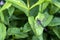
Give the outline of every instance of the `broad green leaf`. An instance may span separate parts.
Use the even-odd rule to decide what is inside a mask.
[[[55,26],[60,25],[60,18],[56,17],[49,23],[48,27],[49,26]]]
[[[36,35],[40,36],[43,32],[43,28],[44,29],[41,24],[41,22],[44,18],[44,14],[38,13],[38,14],[35,19],[35,25]]]
[[[8,28],[7,33],[9,35],[21,34],[20,33],[20,29],[18,28]]]
[[[35,32],[36,36],[40,36],[43,32],[44,28],[36,22],[38,21],[36,20],[34,28],[35,28]]]
[[[41,25],[37,25],[37,21],[36,19],[35,21],[33,16],[29,17],[28,18],[29,24],[30,24],[33,31],[36,36],[40,36],[43,32],[43,27]]]
[[[47,7],[49,3],[50,2],[45,2],[40,5],[39,6],[39,10],[40,12],[44,12],[44,11]]]
[[[0,10],[1,13],[3,10],[4,10],[9,8],[12,4],[10,2],[6,2]]]
[[[41,20],[42,22],[44,18],[44,14],[38,13],[38,14],[35,19],[34,23],[35,33],[38,37],[39,36],[43,33],[43,29],[44,29],[41,24]]]
[[[8,25],[9,23],[9,19],[7,14],[9,13],[4,12],[0,12],[0,17],[2,22]],[[7,21],[6,22],[6,20],[7,20]]]
[[[12,16],[15,9],[14,7],[10,7],[8,10],[9,15]]]
[[[6,36],[6,28],[4,24],[2,23],[0,23],[0,40],[4,40]]]
[[[22,32],[21,33],[20,28],[15,28],[17,27],[14,28],[13,26],[12,28],[8,28],[7,34],[10,35],[15,35],[14,38],[19,39],[20,38],[24,38],[28,37],[27,33]]]
[[[53,17],[54,16],[50,15],[46,12],[44,14],[40,13],[38,13],[37,17],[36,15],[36,20],[39,20],[40,21],[40,25],[41,24],[45,27],[50,23]]]
[[[28,21],[31,27],[31,28],[35,34],[34,22],[34,18],[35,17],[31,16],[29,18],[28,16]]]
[[[53,15],[49,15],[49,14],[50,13],[46,12],[44,13],[45,17],[42,22],[42,25],[45,27],[52,21],[53,17]]]

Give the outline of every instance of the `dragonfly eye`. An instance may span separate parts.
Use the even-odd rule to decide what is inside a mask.
[[[2,1],[0,1],[0,5],[3,5],[5,3]]]

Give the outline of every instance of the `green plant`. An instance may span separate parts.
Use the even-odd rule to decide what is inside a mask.
[[[0,5],[0,40],[60,40],[60,0],[3,0],[5,3],[2,5]]]

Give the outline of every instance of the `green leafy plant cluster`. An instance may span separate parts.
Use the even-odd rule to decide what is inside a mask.
[[[4,4],[2,5],[0,5],[0,40],[60,40],[60,0],[3,0],[4,2]]]

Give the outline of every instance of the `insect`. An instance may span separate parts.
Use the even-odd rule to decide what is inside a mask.
[[[45,32],[49,31],[47,29],[47,28],[44,27],[39,19],[37,19],[37,24],[42,26],[43,27]]]
[[[43,26],[40,20],[38,18],[37,20],[37,24]]]
[[[0,5],[3,5],[5,3],[2,1],[0,1]]]

